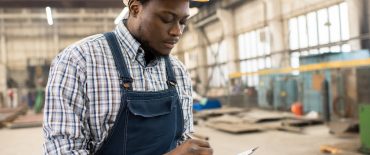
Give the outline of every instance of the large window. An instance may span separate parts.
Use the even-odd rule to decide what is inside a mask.
[[[217,87],[221,87],[226,86],[226,82],[228,78],[228,74],[229,74],[227,67],[228,55],[228,51],[227,51],[225,42],[221,41],[223,42],[220,42],[214,43],[207,47],[207,56],[208,76],[210,82],[209,86],[214,88]]]
[[[184,55],[185,63],[188,70],[192,70],[196,68],[198,65],[198,52],[194,51],[190,51],[192,52],[186,52]]]
[[[350,52],[351,50],[349,43],[348,45],[349,35],[348,7],[346,2],[344,2],[339,4],[308,13],[300,16],[289,19],[288,26],[289,24],[289,35],[291,55],[291,67],[299,67],[299,57],[303,56],[326,53],[345,52]]]
[[[266,28],[262,28],[256,30],[245,33],[238,36],[239,53],[240,63],[240,71],[243,72],[249,72],[247,73],[254,72],[264,69],[271,68],[271,58],[270,41],[268,35],[268,29]],[[247,83],[248,86],[254,86],[258,85],[258,75],[253,75],[251,76],[247,76],[242,78],[244,83]]]

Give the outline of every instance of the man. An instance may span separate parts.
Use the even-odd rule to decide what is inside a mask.
[[[189,15],[189,0],[130,0],[125,2],[129,9],[129,18],[121,22],[113,32],[92,36],[70,46],[57,56],[51,67],[46,93],[46,100],[44,112],[44,135],[45,139],[44,148],[45,154],[101,154],[112,155],[116,154],[131,155],[187,155],[198,154],[207,155],[212,154],[212,150],[207,142],[188,138],[193,129],[191,87],[191,80],[182,63],[175,58],[169,55],[182,34]]]

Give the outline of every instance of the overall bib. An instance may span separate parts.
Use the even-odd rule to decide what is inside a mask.
[[[111,130],[110,130],[107,138],[98,150],[96,154],[101,155],[163,155],[176,147],[178,142],[182,135],[184,127],[184,123],[182,109],[176,88],[176,81],[170,60],[168,56],[165,57],[165,61],[167,78],[168,89],[155,92],[133,91],[132,84],[133,81],[126,65],[116,37],[112,32],[104,34],[108,42],[113,55],[116,66],[120,76],[121,94],[121,105],[115,122]]]

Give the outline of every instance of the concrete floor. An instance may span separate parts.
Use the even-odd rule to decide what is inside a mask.
[[[321,155],[320,150],[320,146],[324,144],[334,145],[340,143],[356,143],[359,141],[358,136],[354,136],[343,138],[339,138],[329,134],[327,126],[321,125],[319,126],[309,127],[304,129],[304,134],[300,134],[292,133],[281,131],[266,131],[258,133],[240,134],[230,134],[222,132],[205,127],[196,127],[197,133],[204,135],[208,135],[210,138],[209,142],[214,149],[214,155],[235,155],[242,152],[255,147],[259,147],[257,151],[252,155]],[[346,155],[352,154],[353,155],[357,155],[357,153],[346,153]]]
[[[42,129],[41,127],[39,128],[17,129],[0,129],[0,155],[41,155],[42,153],[42,145],[43,141],[42,134]]]
[[[279,131],[267,131],[258,133],[242,134],[229,134],[205,127],[196,126],[196,130],[198,134],[206,135],[210,137],[210,142],[215,151],[214,155],[235,155],[250,148],[258,146],[259,148],[254,155],[320,155],[319,147],[323,144],[350,143],[358,141],[358,137],[353,138],[339,138],[328,134],[327,126],[320,126],[310,127],[305,129],[305,134],[297,134]],[[0,129],[0,155],[38,155],[42,154],[42,128],[30,128],[28,129],[16,129],[12,130],[8,129]]]

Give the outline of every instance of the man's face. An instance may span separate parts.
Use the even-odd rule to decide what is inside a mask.
[[[145,4],[140,12],[137,17],[139,22],[138,33],[140,41],[147,46],[151,47],[156,53],[153,54],[165,55],[169,55],[172,49],[180,38],[183,32],[186,23],[189,16],[189,0],[151,0]]]

